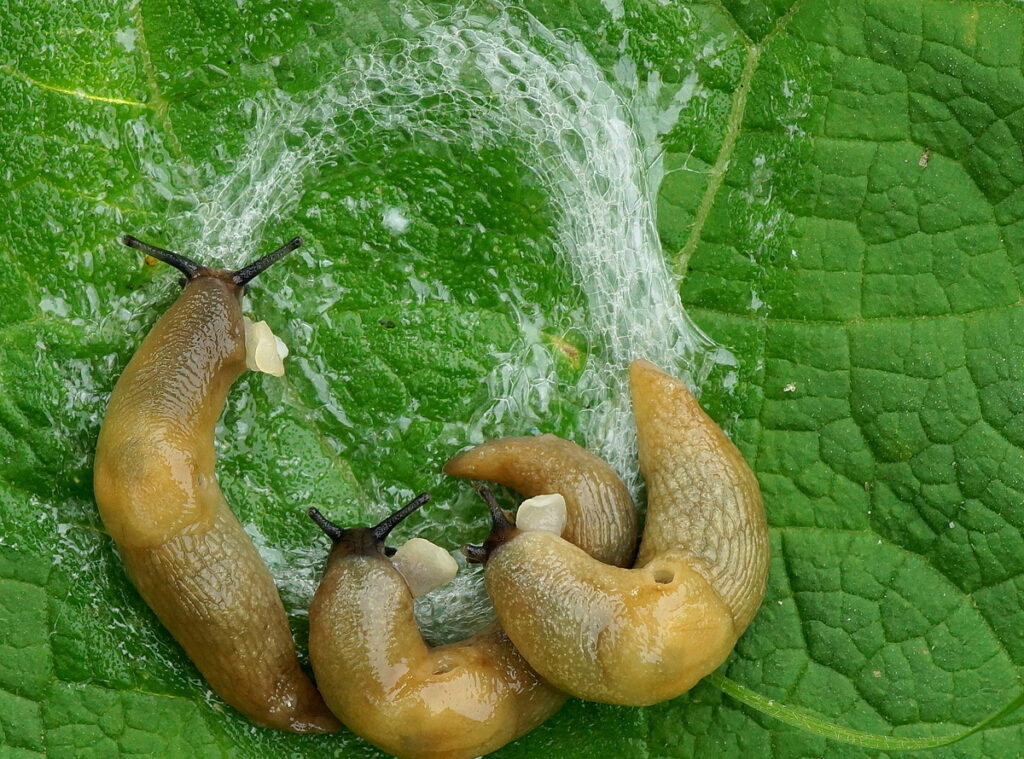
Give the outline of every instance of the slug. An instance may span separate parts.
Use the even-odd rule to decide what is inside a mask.
[[[409,584],[388,558],[383,538],[416,501],[373,528],[340,529],[313,515],[335,543],[310,610],[310,654],[317,680],[327,703],[347,727],[377,747],[401,759],[467,759],[490,753],[542,723],[560,708],[568,696],[545,683],[521,657],[495,622],[465,640],[431,648],[421,636],[413,613],[413,596]],[[543,439],[520,438],[468,452],[451,461],[446,471],[469,471],[463,467],[468,461],[525,452],[539,444],[547,451],[547,467],[522,475],[516,489],[533,493],[563,472],[561,495],[526,500],[519,508],[524,527],[560,531],[566,522],[575,525],[570,536],[582,549],[629,562],[636,545],[635,509],[627,490],[606,464],[571,443],[547,436]],[[490,491],[483,487],[477,490],[492,509],[501,512]],[[600,524],[609,516],[614,527]]]
[[[185,276],[183,293],[158,320],[128,364],[111,394],[95,455],[94,490],[101,517],[122,558],[127,574],[146,602],[181,645],[215,692],[246,717],[264,726],[298,732],[332,732],[341,727],[300,667],[284,609],[270,572],[223,497],[215,473],[214,431],[229,389],[247,366],[241,302],[247,282],[302,243],[299,237],[238,271],[203,267],[188,258],[124,236],[123,243],[178,268]]]
[[[764,596],[769,556],[766,519],[757,481],[737,449],[702,409],[683,383],[645,361],[634,361],[629,372],[638,435],[640,468],[648,493],[647,523],[634,569],[607,566],[550,532],[517,530],[500,511],[491,510],[493,530],[485,545],[463,547],[469,560],[486,562],[485,584],[501,624],[522,656],[552,685],[584,699],[624,705],[649,705],[680,695],[719,666],[726,658],[756,612]]]

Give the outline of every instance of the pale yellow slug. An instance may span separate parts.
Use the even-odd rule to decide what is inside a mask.
[[[129,578],[212,687],[228,703],[255,722],[269,727],[300,732],[331,732],[341,727],[299,665],[282,602],[268,569],[222,495],[215,472],[214,431],[230,387],[245,369],[246,351],[241,303],[246,283],[302,242],[298,238],[237,272],[204,267],[184,257],[125,237],[122,242],[177,267],[186,277],[183,292],[155,324],[126,367],[110,396],[95,455],[94,489],[102,520],[119,551]]]

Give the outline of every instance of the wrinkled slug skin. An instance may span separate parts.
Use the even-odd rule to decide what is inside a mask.
[[[541,679],[512,645],[504,631],[496,622],[469,639],[431,649],[422,639],[413,616],[412,597],[402,577],[382,555],[356,555],[340,543],[333,550],[310,611],[310,655],[320,688],[329,706],[348,727],[374,745],[402,759],[468,759],[494,751],[550,718],[568,697]],[[565,498],[568,523],[577,525],[573,536],[581,550],[628,561],[635,551],[637,536],[635,509],[626,488],[601,460],[566,441],[545,437],[508,439],[461,454],[446,466],[446,472],[505,481],[525,495],[559,491]],[[492,462],[527,454],[539,451],[542,465],[521,469],[514,479],[495,469]],[[555,481],[560,487],[544,490]]]
[[[647,519],[636,566],[641,566],[666,549],[682,547],[698,561],[697,567],[731,610],[739,635],[746,629],[764,598],[770,553],[766,520],[760,489],[753,473],[733,443],[705,413],[683,382],[666,374],[648,361],[634,361],[629,373],[638,434],[640,469],[646,484],[648,503]]]
[[[180,297],[160,318],[125,369],[112,394],[100,434],[95,461],[94,488],[103,522],[117,545],[130,579],[219,696],[255,722],[270,727],[301,732],[335,731],[340,727],[299,665],[284,610],[270,572],[222,496],[215,476],[214,429],[229,389],[245,368],[240,288],[218,275],[201,275],[189,281]]]
[[[540,680],[494,624],[467,640],[431,649],[419,633],[413,611],[413,600],[404,579],[384,556],[346,555],[341,545],[334,552],[310,610],[310,653],[317,679],[329,705],[347,727],[377,747],[401,759],[467,759],[492,752],[546,720],[559,709],[567,697]]]
[[[487,564],[485,582],[499,620],[523,657],[552,685],[587,700],[638,706],[656,703],[679,695],[721,664],[735,643],[736,635],[729,611],[703,577],[693,571],[684,552],[666,552],[644,569],[627,569],[603,565],[550,532],[522,532],[496,550]],[[672,575],[671,583],[657,583],[654,568]]]
[[[635,534],[637,530],[637,511],[628,490],[614,471],[600,458],[572,442],[549,434],[531,437],[509,437],[486,442],[453,457],[444,467],[444,472],[453,476],[495,482],[511,488],[527,498],[548,493],[561,493],[566,497],[568,520],[562,537],[578,546],[588,546],[587,552],[600,561],[618,566],[630,566],[637,547],[623,543],[622,534]]]
[[[769,554],[764,510],[755,478],[733,445],[699,407],[683,383],[644,361],[631,366],[631,382],[640,450],[640,466],[647,485],[648,515],[640,553],[633,570],[603,565],[551,533],[519,532],[494,548],[487,559],[485,581],[499,620],[522,656],[550,683],[580,698],[624,705],[648,705],[680,695],[724,662],[763,599]]]

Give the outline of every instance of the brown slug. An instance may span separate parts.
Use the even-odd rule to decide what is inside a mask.
[[[638,436],[640,469],[647,487],[648,513],[639,555],[633,570],[605,565],[551,532],[517,530],[499,510],[491,509],[493,529],[486,545],[463,548],[470,560],[486,562],[485,583],[501,624],[522,656],[552,685],[584,699],[627,705],[648,705],[682,694],[723,662],[763,601],[769,556],[766,520],[757,480],[734,445],[705,413],[683,383],[646,361],[635,361],[629,371]]]
[[[230,387],[246,368],[246,348],[241,305],[247,282],[302,243],[299,237],[238,271],[204,267],[185,257],[124,236],[123,243],[178,268],[185,276],[183,292],[157,321],[128,364],[110,396],[95,455],[94,490],[102,520],[118,548],[130,580],[216,692],[230,705],[260,725],[298,732],[332,732],[341,727],[298,662],[285,611],[270,572],[221,493],[215,471],[214,431]]]
[[[316,513],[311,514],[335,543],[310,611],[310,657],[325,701],[348,728],[379,748],[401,759],[470,759],[496,750],[546,720],[561,707],[567,696],[546,683],[525,662],[496,623],[462,641],[432,648],[425,642],[417,626],[409,584],[390,562],[383,541],[394,524],[426,499],[421,497],[373,528],[339,529]],[[547,436],[538,445],[545,450],[546,465],[521,476],[516,487],[525,493],[545,490],[538,483],[559,481],[561,496],[527,500],[520,508],[524,520],[540,530],[560,530],[566,521],[577,526],[570,538],[579,541],[580,549],[629,562],[636,546],[636,522],[628,490],[599,458],[586,456],[576,445]],[[527,451],[538,443],[524,437],[508,444],[511,450]],[[489,490],[482,487],[478,491],[492,510],[501,511]],[[481,460],[503,454],[499,445],[479,451]],[[611,513],[617,514],[610,528],[598,523]]]

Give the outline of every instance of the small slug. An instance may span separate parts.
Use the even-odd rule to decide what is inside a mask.
[[[270,572],[221,493],[215,473],[214,431],[229,389],[247,366],[241,301],[247,282],[302,243],[299,237],[236,272],[204,267],[182,256],[124,236],[123,243],[178,268],[185,276],[183,293],[158,320],[128,364],[112,392],[99,437],[95,458],[94,491],[103,522],[118,548],[130,580],[217,693],[233,707],[260,725],[298,732],[332,732],[341,727],[300,667],[284,609]]]
[[[640,467],[648,493],[647,523],[634,569],[606,566],[550,532],[521,532],[492,508],[493,530],[485,546],[464,546],[468,559],[486,562],[485,583],[501,624],[523,657],[552,685],[584,699],[627,705],[650,705],[682,694],[724,661],[762,603],[770,554],[765,516],[757,480],[733,444],[703,411],[684,384],[646,361],[635,361],[629,371],[638,434]]]
[[[413,595],[407,582],[389,561],[382,541],[393,526],[414,507],[415,501],[373,528],[341,529],[313,515],[335,543],[310,610],[310,654],[318,683],[329,706],[353,732],[400,759],[467,759],[490,753],[542,723],[559,709],[568,697],[543,681],[520,656],[496,622],[466,640],[431,648],[421,637],[413,612]],[[559,469],[575,475],[563,477],[562,498],[529,499],[520,507],[523,520],[538,529],[560,529],[567,522],[577,525],[574,537],[584,551],[602,551],[602,555],[631,557],[636,545],[635,516],[628,518],[626,512],[635,510],[627,490],[600,458],[582,456],[578,446],[546,435],[547,467],[522,476],[516,489],[537,493],[538,481],[555,479]],[[528,450],[535,444],[528,437],[507,443],[509,450]],[[501,511],[489,490],[477,489],[492,510]],[[619,514],[612,529],[595,524],[609,513]],[[503,448],[484,444],[479,450],[485,460]],[[591,500],[595,492],[604,500],[597,504]]]

